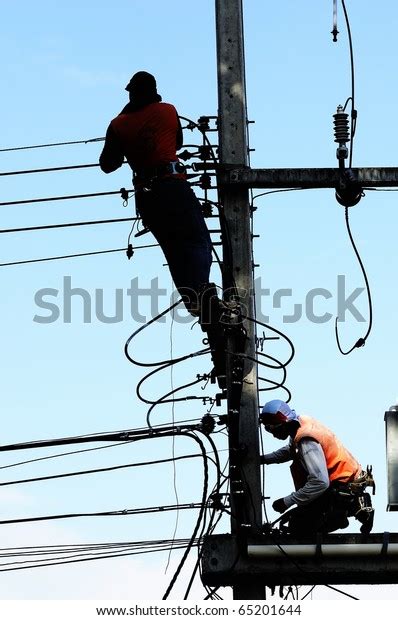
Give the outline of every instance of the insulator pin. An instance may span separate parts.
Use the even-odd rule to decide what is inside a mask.
[[[350,140],[349,129],[349,115],[343,111],[343,107],[338,106],[336,114],[333,115],[334,121],[334,133],[335,137],[334,141],[340,144],[348,142]]]

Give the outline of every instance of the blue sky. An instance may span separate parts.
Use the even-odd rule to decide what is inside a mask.
[[[374,307],[374,327],[365,347],[344,358],[336,348],[333,320],[317,325],[304,316],[300,321],[283,324],[283,318],[315,288],[329,289],[332,299],[316,301],[315,312],[336,314],[338,276],[344,276],[348,293],[364,284],[345,229],[343,212],[330,189],[269,195],[258,199],[255,217],[257,278],[272,294],[260,299],[262,311],[295,342],[296,356],[287,373],[296,411],[312,414],[331,426],[363,464],[373,463],[377,485],[375,531],[397,531],[397,516],[384,512],[387,504],[383,415],[398,397],[396,374],[397,331],[396,326],[396,193],[370,191],[350,213],[352,230],[369,276]],[[125,84],[137,69],[155,73],[162,99],[174,103],[181,115],[191,118],[217,113],[214,3],[143,1],[22,3],[3,3],[0,44],[4,88],[1,100],[1,148],[102,137],[110,120],[126,103]],[[3,364],[1,376],[2,429],[1,444],[145,426],[146,407],[135,397],[135,386],[143,374],[123,357],[123,343],[137,326],[129,315],[127,291],[134,277],[146,288],[154,277],[171,293],[170,279],[159,248],[137,251],[130,262],[123,253],[1,268],[2,299],[1,310]],[[349,54],[343,15],[339,10],[339,41],[332,43],[332,1],[299,3],[289,0],[279,3],[244,1],[248,107],[253,167],[327,167],[336,165],[331,116],[350,94]],[[354,41],[358,119],[353,166],[397,166],[396,82],[398,6],[391,0],[375,3],[347,0]],[[175,503],[172,466],[167,465],[63,481],[1,488],[0,497],[4,518],[70,512],[119,509]],[[0,586],[1,598],[140,598],[160,598],[177,564],[177,552],[165,576],[166,554],[3,574]],[[172,538],[175,514],[142,517],[74,520],[38,525],[1,526],[0,546]],[[124,247],[129,231],[128,223],[112,225],[1,235],[1,263],[20,260]],[[130,171],[126,167],[107,177],[97,169],[1,178],[2,201],[116,190],[131,185]],[[1,229],[132,216],[133,200],[125,210],[118,196],[1,207]],[[73,299],[72,323],[39,324],[32,319],[38,311],[33,298],[38,290],[51,287],[62,292],[65,277],[94,296],[96,288],[104,289],[105,310],[112,315],[116,288],[124,291],[124,318],[118,323],[83,322],[81,299]],[[171,443],[161,440],[4,470],[4,481],[171,456]],[[0,153],[1,171],[90,163],[98,161],[100,143]],[[137,353],[146,360],[164,358],[170,354],[170,321],[137,340]],[[176,478],[180,502],[199,501],[202,487],[201,464],[178,464]],[[201,348],[201,330],[176,324],[171,328],[174,356]],[[287,467],[268,468],[266,494],[278,498],[292,490]],[[175,386],[210,369],[210,361],[201,359],[174,370]],[[367,325],[348,316],[340,331],[345,349],[365,333]],[[203,416],[207,407],[195,402],[174,407],[177,420]],[[368,598],[396,596],[395,588],[346,588]],[[170,372],[148,385],[148,393],[160,396],[170,389]],[[189,537],[197,513],[180,515],[177,537]],[[293,290],[280,309],[271,307],[272,295],[282,287]],[[0,466],[37,456],[27,453],[2,455]],[[153,415],[160,424],[172,420],[171,407],[163,407]],[[179,455],[196,450],[182,439],[174,447]],[[172,596],[180,597],[190,576],[188,569]],[[359,312],[369,317],[364,293],[357,301]],[[198,135],[184,131],[185,143],[198,141]],[[325,599],[331,595],[320,587],[313,596]],[[269,354],[285,354],[280,345],[272,345]],[[219,450],[226,449],[226,437],[218,435]],[[150,312],[147,302],[142,299],[142,312]],[[266,451],[276,446],[267,436]],[[136,242],[151,243],[149,234]],[[196,586],[196,597],[203,597],[201,586]],[[218,531],[228,531],[227,520]],[[214,267],[214,280],[221,281]]]

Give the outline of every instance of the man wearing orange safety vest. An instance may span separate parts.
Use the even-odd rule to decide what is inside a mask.
[[[319,532],[325,533],[349,526],[348,517],[354,516],[362,523],[361,532],[368,533],[372,530],[374,512],[371,503],[370,495],[364,492],[365,487],[374,484],[369,472],[363,472],[361,466],[330,429],[311,417],[297,414],[288,404],[280,400],[272,400],[265,404],[260,415],[260,423],[276,438],[282,440],[289,438],[289,444],[278,450],[260,457],[263,465],[292,461],[291,472],[296,490],[288,495],[273,502],[273,507],[276,512],[283,513],[296,504],[296,509],[286,514],[281,520],[289,522],[288,531],[295,536],[306,536]]]
[[[186,179],[185,168],[178,159],[176,151],[183,145],[182,129],[175,107],[168,103],[163,103],[159,94],[154,76],[141,70],[132,77],[126,88],[129,94],[129,102],[118,116],[111,121],[106,134],[105,143],[99,162],[102,172],[111,173],[121,166],[125,158],[135,174],[133,178],[137,210],[145,225],[153,234],[162,248],[174,282],[188,310],[196,316],[198,312],[200,294],[209,284],[209,275],[212,259],[212,247],[210,237],[199,202]]]

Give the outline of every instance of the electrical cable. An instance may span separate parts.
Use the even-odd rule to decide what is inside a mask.
[[[291,349],[291,353],[288,359],[285,363],[281,364],[281,367],[285,365],[285,367],[289,365],[293,359],[295,354],[295,348],[293,343],[291,339],[284,333],[268,324],[262,322],[255,318],[250,318],[246,316],[242,317],[250,321],[255,323],[277,334],[286,341],[289,345]]]
[[[67,452],[39,458],[31,459],[11,464],[2,466],[0,466],[0,470],[7,469],[32,463],[45,460],[49,460],[55,458],[88,452],[107,449],[123,445],[125,445],[122,441],[117,443],[105,446],[100,446],[93,448]],[[124,443],[129,443],[128,441]]]
[[[179,504],[179,500],[177,487],[176,476],[176,469],[174,457],[175,457],[175,436],[173,436],[172,441],[173,472],[173,487],[176,503]],[[171,311],[170,338],[170,359],[173,359],[173,340],[172,335],[174,323],[174,308]],[[173,542],[176,536],[178,527],[179,519],[179,513],[177,509],[176,515],[175,526],[172,538]],[[172,392],[174,391],[173,374],[174,365],[170,365],[170,385]],[[175,426],[175,402],[173,399],[172,404],[172,425]],[[171,548],[168,555],[166,567],[164,572],[167,573],[171,557],[172,547]]]
[[[23,150],[43,148],[59,146],[81,144],[85,144],[103,141],[105,140],[105,137],[98,137],[93,139],[73,141],[68,141],[53,143],[34,145],[25,146],[19,147],[12,147],[4,148],[0,149],[0,152],[7,152]]]
[[[74,518],[91,517],[118,516],[129,516],[143,514],[148,514],[166,512],[173,510],[178,510],[178,505],[171,505],[167,506],[151,507],[132,509],[126,509],[110,511],[96,512],[68,513],[56,515],[50,515],[35,517],[29,517],[16,519],[0,520],[0,525],[4,525],[36,522]],[[188,504],[180,504],[180,509],[183,510],[202,508],[202,504],[198,503],[190,503]]]
[[[31,259],[19,261],[14,261],[6,263],[0,263],[0,267],[5,267],[28,264],[31,264],[43,262],[48,262],[56,260],[61,260],[65,259],[82,257],[98,255],[121,252],[126,252],[126,248],[119,248],[117,249],[113,249],[80,253],[51,257],[42,258],[36,259]],[[146,249],[156,247],[158,247],[158,243],[139,246],[135,246],[133,250]]]
[[[349,42],[350,56],[351,78],[351,141],[349,159],[349,168],[353,167],[352,166],[353,151],[354,143],[354,139],[356,131],[357,117],[357,111],[355,108],[355,68],[353,50],[353,46],[351,30],[350,23],[345,3],[345,0],[341,0],[345,18]]]
[[[179,299],[169,307],[151,319],[146,324],[142,325],[130,335],[125,344],[124,351],[125,355],[130,362],[134,365],[145,367],[159,366],[170,362],[175,363],[178,361],[182,361],[189,358],[204,354],[204,352],[207,352],[207,349],[204,349],[192,354],[185,355],[175,359],[176,360],[165,360],[154,362],[140,362],[131,357],[129,353],[129,346],[133,339],[141,332],[152,324],[160,319],[164,316],[170,311],[181,303],[183,299]]]
[[[365,283],[368,298],[369,316],[369,321],[366,334],[355,343],[351,348],[344,352],[341,347],[338,332],[338,316],[335,320],[335,335],[338,348],[341,354],[348,355],[356,348],[363,347],[372,329],[373,317],[372,300],[370,287],[366,271],[359,253],[353,238],[349,222],[348,207],[345,207],[345,218],[347,231],[353,248],[361,269]]]
[[[314,584],[310,589],[301,599],[302,600],[306,600],[304,599],[308,597],[308,596],[312,594],[312,593],[316,587]]]
[[[165,540],[166,541],[148,541],[154,548],[147,549],[148,543],[145,545],[141,543],[141,550],[139,546],[137,551],[127,551],[119,553],[112,553],[105,555],[99,555],[92,557],[86,557],[79,559],[65,560],[61,560],[61,558],[55,558],[49,561],[45,562],[44,561],[30,566],[19,566],[10,568],[0,569],[0,572],[6,572],[34,568],[49,567],[59,565],[71,564],[84,561],[92,561],[96,560],[120,557],[165,551],[168,550],[169,541]],[[189,544],[187,540],[182,539],[177,546],[173,547],[176,549],[180,549],[184,548]],[[196,544],[195,540],[192,544]]]
[[[271,190],[264,192],[263,192],[252,197],[252,205],[254,204],[254,200],[263,196],[271,194],[278,193],[295,191],[308,190],[312,188],[297,187],[295,188],[289,188],[281,189]]]
[[[28,460],[5,466],[0,466],[0,470],[12,467],[26,464],[30,464],[34,462],[54,458],[110,448],[122,445],[126,445],[131,443],[135,440],[127,438],[129,435],[148,434],[148,427],[142,427],[128,430],[96,433],[65,437],[53,440],[42,440],[12,444],[5,446],[0,444],[0,451],[3,452],[10,450],[42,447],[46,448],[71,443],[81,443],[86,440],[101,441],[104,436],[106,441],[114,439],[118,436],[118,442],[107,446],[102,446],[63,453],[35,459]],[[175,428],[187,429],[197,429],[196,425],[182,426],[186,422],[195,422],[201,420],[201,418],[195,418],[179,422],[180,426]],[[153,425],[153,431],[171,430],[173,428],[167,423]]]
[[[146,404],[152,405],[158,403],[159,399],[154,400],[150,400],[141,394],[141,387],[145,382],[156,374],[164,370],[174,366],[176,364],[185,361],[185,356],[183,359],[175,358],[180,360],[175,362],[171,360],[149,372],[145,376],[141,378],[136,387],[136,394],[139,399]],[[205,381],[205,376],[197,381],[193,381],[192,385],[201,381]],[[206,354],[209,351],[206,349],[202,351],[202,355]],[[174,402],[174,399],[163,401],[166,402]],[[189,387],[188,383],[185,387]],[[173,389],[171,393],[175,392]],[[162,396],[161,399],[166,398]],[[203,395],[199,398],[202,399]]]
[[[167,393],[161,397],[150,406],[147,413],[146,420],[148,428],[152,430],[152,426],[150,420],[151,414],[154,408],[160,404],[164,404],[168,402],[175,402],[193,400],[201,400],[204,398],[201,396],[188,396],[170,400],[166,400],[168,396],[171,396],[172,394],[197,384],[203,380],[202,378],[198,378],[179,387]]]
[[[337,588],[327,584],[324,586],[345,596],[355,600],[360,600],[360,599],[341,590]]]
[[[286,393],[288,398],[284,399],[286,403],[290,402],[292,395],[289,389],[284,385],[284,381],[282,382],[275,382],[269,379],[262,377],[258,376],[258,381],[266,382],[271,384],[272,387],[266,388],[262,387],[258,387],[258,392],[261,393],[259,392],[273,391],[279,388],[283,389]]]
[[[117,219],[98,220],[92,221],[75,222],[60,224],[45,225],[39,226],[27,227],[4,229],[0,229],[0,234],[8,233],[36,231],[41,230],[53,229],[62,228],[83,226],[90,225],[105,224],[112,223],[127,222],[139,219],[140,218],[119,218]]]
[[[195,538],[206,508],[206,503],[208,480],[207,454],[202,441],[195,434],[185,430],[182,434],[192,438],[199,444],[203,458],[204,466],[204,482],[202,498],[199,514],[195,528],[185,552],[164,596],[164,598],[167,598],[177,578],[188,555],[190,550],[195,543]],[[69,515],[55,515],[48,517],[37,517],[28,519],[29,521],[36,520],[44,520],[59,518],[70,518],[78,516],[118,516],[124,514],[138,514],[137,510],[142,514],[143,511],[148,512],[155,510],[156,512],[163,511],[166,507],[157,507],[156,509],[150,508],[138,509],[133,511],[115,511],[104,513],[84,513]],[[12,520],[13,523],[18,522],[26,522],[27,518],[22,520]],[[176,505],[167,509],[175,509]],[[211,439],[212,445],[215,449],[214,443]],[[194,507],[191,503],[187,507]],[[11,523],[10,519],[7,523]]]
[[[83,443],[105,441],[105,442],[114,441],[119,441],[125,444],[151,438],[159,438],[168,437],[175,433],[181,434],[182,431],[197,430],[197,425],[190,425],[174,427],[167,425],[163,425],[161,429],[159,424],[157,428],[153,428],[149,433],[147,428],[139,429],[132,429],[123,431],[98,433],[44,440],[18,443],[6,445],[0,445],[0,452],[37,448],[44,448],[75,443]]]
[[[19,261],[15,261],[6,263],[0,263],[0,267],[6,267],[19,265],[26,264],[30,264],[44,262],[73,258],[89,256],[105,254],[113,253],[125,251],[125,248],[121,248],[117,249],[114,249],[98,251],[89,252],[67,255],[51,257],[36,259],[32,259]]]
[[[72,195],[55,196],[42,198],[12,201],[0,202],[0,206],[5,206],[25,204],[41,203],[46,202],[65,200],[70,200],[83,198],[103,196],[107,196],[121,194],[121,190],[118,191],[100,192]],[[136,190],[130,189],[126,191],[129,193],[134,193]]]
[[[205,522],[203,523],[203,527],[198,539],[199,542],[198,547],[198,557],[184,596],[184,600],[187,599],[195,577],[196,573],[200,567],[200,562],[204,548],[200,546],[200,542],[203,541],[204,537],[208,537],[214,530],[217,524],[223,515],[225,508],[225,499],[224,501],[223,510],[216,502],[220,494],[220,492],[224,484],[229,483],[229,477],[224,477],[224,480],[221,484],[221,476],[224,476],[224,471],[228,468],[229,458],[224,467],[223,471],[221,471],[220,463],[218,455],[218,451],[214,442],[210,435],[206,435],[216,457],[217,464],[216,468],[217,474],[217,478],[216,483],[209,495],[207,502],[215,495],[215,498],[211,515],[206,532],[205,531]],[[221,510],[218,519],[213,523],[216,512],[216,510]]]
[[[60,474],[17,480],[2,482],[0,482],[0,487],[5,486],[9,486],[34,482],[39,482],[70,477],[93,474],[129,468],[168,463],[180,460],[197,458],[203,455],[199,454],[189,454],[171,458],[148,461],[136,463],[132,463],[114,466],[99,468],[88,470],[83,470],[75,472],[71,472]]]
[[[184,433],[190,436],[198,443],[203,455],[204,471],[204,480],[201,506],[196,524],[193,533],[177,568],[161,600],[166,600],[168,597],[179,575],[193,545],[205,511],[208,485],[208,469],[206,455],[206,451],[203,442],[194,434]]]
[[[96,164],[85,164],[66,166],[55,167],[47,168],[33,169],[12,171],[0,172],[0,176],[11,176],[29,174],[48,172],[52,172],[70,170],[91,168],[95,167],[99,167],[100,164],[94,163]],[[127,163],[126,161],[122,163]]]
[[[200,547],[200,544],[203,540],[204,536],[209,536],[211,531],[213,531],[217,522],[213,525],[214,518],[217,510],[216,506],[214,504],[207,528],[206,535],[205,532],[206,527],[205,518],[203,521],[203,526],[198,538],[198,557],[191,575],[183,600],[187,600],[190,591],[200,564],[203,551],[203,547]],[[222,486],[226,482],[226,478],[221,485],[221,472],[217,449],[214,442],[208,434],[207,438],[213,449],[217,462],[217,478],[216,483],[209,495],[206,501],[207,504],[214,494],[218,495]],[[220,512],[220,519],[222,515]]]

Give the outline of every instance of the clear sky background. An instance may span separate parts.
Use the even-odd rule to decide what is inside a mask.
[[[397,193],[370,191],[350,213],[353,234],[366,267],[374,305],[374,327],[365,347],[344,358],[337,350],[334,333],[338,276],[344,276],[347,296],[364,282],[346,232],[343,210],[330,189],[268,195],[256,201],[255,241],[256,276],[271,293],[258,299],[259,309],[294,341],[297,354],[289,368],[287,382],[296,411],[313,415],[332,428],[363,464],[372,463],[377,484],[375,532],[398,531],[397,515],[387,512],[384,412],[397,401],[396,359],[397,345],[396,310],[398,301],[396,271]],[[173,102],[181,115],[194,119],[217,111],[214,1],[117,0],[110,2],[26,2],[1,2],[0,46],[2,62],[3,95],[0,101],[1,148],[100,137],[127,100],[123,88],[135,71],[144,69],[155,74],[164,101]],[[159,248],[137,250],[131,262],[121,253],[0,268],[2,345],[1,400],[2,413],[1,444],[145,426],[146,406],[135,396],[135,386],[144,373],[128,363],[123,353],[124,342],[137,325],[130,315],[128,289],[134,277],[146,288],[156,276],[167,292],[158,305],[165,309],[171,292],[170,278]],[[329,167],[337,165],[331,115],[351,95],[348,45],[343,13],[339,10],[339,41],[332,43],[332,0],[244,1],[248,106],[253,167]],[[1,519],[9,519],[50,514],[115,510],[176,503],[175,485],[180,502],[200,502],[203,483],[202,465],[179,460],[175,475],[171,464],[124,470],[105,474],[0,488]],[[378,2],[347,0],[354,42],[358,120],[353,166],[397,166],[398,132],[396,117],[398,94],[396,83],[398,4],[392,0]],[[166,575],[167,553],[161,553],[0,574],[0,596],[4,599],[160,599],[181,557],[174,552]],[[171,539],[175,528],[175,514],[79,519],[0,527],[0,547]],[[125,247],[130,226],[119,224],[1,235],[1,263]],[[0,202],[113,190],[131,186],[131,172],[125,167],[106,177],[99,169],[2,177]],[[125,209],[119,196],[1,207],[1,229],[133,216],[133,200]],[[172,457],[172,444],[166,440],[154,440],[1,470],[3,481]],[[164,359],[201,348],[201,330],[169,321],[139,337],[133,352],[143,360]],[[102,143],[0,153],[1,171],[91,163],[98,159]],[[62,314],[65,276],[71,278],[72,287],[86,289],[92,298],[91,321],[84,324],[82,299],[73,298],[71,322],[36,323],[33,316],[47,314],[34,303],[35,293],[45,287],[59,290],[56,302]],[[154,398],[212,368],[209,359],[200,358],[149,382],[143,391]],[[305,315],[296,323],[283,321],[314,287],[328,289],[333,297],[315,302],[315,314],[331,313],[334,319],[316,324]],[[288,465],[267,469],[266,493],[274,499],[291,492]],[[107,325],[95,317],[95,289],[103,289],[105,314],[115,314],[115,289],[123,289],[123,319]],[[340,329],[343,348],[349,348],[368,328],[348,314]],[[175,420],[201,418],[209,408],[198,400],[174,406]],[[396,598],[396,587],[345,587],[362,598]],[[189,539],[196,519],[196,510],[180,514],[176,537]],[[1,453],[0,467],[58,451]],[[169,423],[174,413],[169,405],[155,410],[152,423]],[[197,452],[194,443],[182,438],[175,441],[176,456]],[[181,598],[188,582],[192,558],[170,598]],[[280,308],[273,308],[272,295],[279,289],[293,289]],[[362,292],[355,305],[368,320],[367,296]],[[288,352],[276,342],[266,352],[281,358]],[[186,393],[213,396],[217,390],[211,386]],[[313,598],[333,598],[333,592],[317,587]],[[184,131],[185,144],[199,143],[199,135]],[[140,311],[150,317],[148,299],[140,298]],[[191,593],[198,599],[206,595],[199,582]],[[226,450],[226,438],[220,434],[216,439],[219,450]],[[281,446],[266,436],[266,451]],[[137,246],[153,242],[151,235],[137,239]],[[228,521],[221,521],[218,532],[229,531]],[[215,265],[213,277],[220,284],[220,276]],[[268,396],[284,398],[282,391]]]

